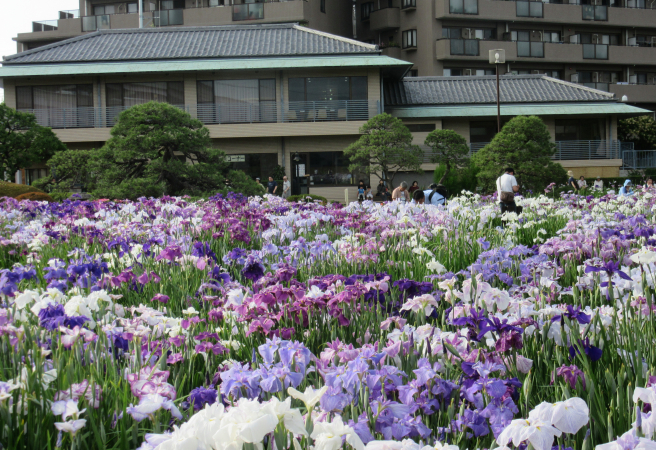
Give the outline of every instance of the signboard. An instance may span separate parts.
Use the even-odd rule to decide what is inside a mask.
[[[298,164],[297,166],[298,176],[301,177],[305,176],[305,164]]]
[[[226,155],[226,161],[232,163],[245,162],[245,155]]]

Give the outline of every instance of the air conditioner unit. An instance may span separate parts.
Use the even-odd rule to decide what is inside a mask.
[[[630,8],[635,8],[636,6],[636,0],[627,0],[627,7]]]
[[[650,85],[655,85],[656,83],[656,75],[654,74],[649,74],[648,76],[647,83]]]
[[[578,83],[579,81],[579,74],[577,73],[573,73],[575,74],[571,74],[570,79],[571,82],[574,83]]]
[[[629,84],[637,84],[637,75],[630,75],[629,78]]]
[[[580,40],[580,35],[576,34],[577,35],[571,35],[570,38],[570,44],[579,44]]]
[[[463,75],[468,76],[474,75],[474,71],[471,69],[464,69],[463,71]]]
[[[616,72],[612,72],[610,81],[612,84],[616,84],[617,83],[619,79],[618,77],[618,73]]]
[[[636,37],[630,37],[632,38],[628,38],[628,45],[631,46],[637,46],[637,41]]]
[[[595,83],[599,82],[599,72],[592,72],[592,82]]]

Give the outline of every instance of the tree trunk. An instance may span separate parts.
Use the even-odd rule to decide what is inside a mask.
[[[450,163],[447,162],[446,165],[446,169],[444,173],[440,179],[438,183],[439,184],[441,185],[444,182],[450,171]]]

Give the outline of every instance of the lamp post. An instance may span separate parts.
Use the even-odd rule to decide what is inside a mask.
[[[502,131],[501,130],[500,111],[500,99],[499,76],[499,64],[505,63],[505,49],[494,49],[489,51],[489,64],[495,64],[496,68],[496,88],[497,110],[497,118],[498,132]]]

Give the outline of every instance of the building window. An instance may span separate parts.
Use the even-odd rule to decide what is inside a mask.
[[[95,16],[108,15],[115,14],[115,6],[113,5],[94,5],[93,8],[93,15]]]
[[[184,9],[185,5],[185,1],[183,0],[162,0],[160,3],[162,11],[163,10]]]
[[[652,85],[656,85],[656,73],[652,72],[637,72],[630,77],[630,84]]]
[[[543,40],[544,42],[553,43],[561,43],[560,32],[556,31],[543,31],[542,34]]]
[[[31,185],[37,180],[48,176],[48,168],[38,168],[36,169],[25,169],[25,182],[27,185]]]
[[[320,0],[320,10],[322,13],[326,13],[326,0]]]
[[[247,79],[243,80],[219,80],[197,81],[198,118],[205,123],[230,123],[275,122],[277,118],[276,93],[276,84],[275,79]]]
[[[271,174],[271,169],[278,165],[277,153],[257,153],[255,154],[227,155],[226,159],[230,164],[230,168],[234,170],[240,170],[244,172],[253,179],[258,178],[266,181]]]
[[[543,18],[543,1],[516,1],[516,17],[522,17]]]
[[[576,74],[576,82],[577,82],[587,87],[608,91],[610,84],[616,84],[620,78],[620,72],[600,71],[581,71]]]
[[[515,75],[522,75],[537,74],[544,75],[548,76],[552,78],[561,79],[560,71],[556,70],[534,69],[518,69],[510,71],[510,74]]]
[[[417,29],[413,30],[409,30],[403,31],[402,36],[402,46],[404,49],[415,48],[417,47]]]
[[[470,124],[470,142],[475,143],[484,143],[491,142],[497,132],[497,121],[471,121]]]
[[[264,19],[264,8],[263,3],[252,3],[248,4],[241,4],[233,6],[233,21],[258,20]]]
[[[184,89],[182,80],[173,82],[154,82],[132,83],[110,83],[106,84],[106,101],[108,107],[118,107],[119,110],[152,101],[161,102],[165,102],[174,105],[184,106]]]
[[[604,21],[608,21],[608,7],[604,5],[582,5],[582,20]]]
[[[24,86],[16,87],[16,109],[20,111],[29,111],[34,113],[40,125],[54,128],[75,127],[92,127],[94,122],[93,85],[51,85],[49,86]]]
[[[418,77],[418,70],[416,69],[412,69],[408,71],[407,77]]]
[[[301,158],[301,164],[305,164],[305,170],[306,174],[310,175],[308,180],[311,186],[324,185],[351,185],[355,184],[361,179],[369,186],[369,177],[357,171],[349,171],[350,160],[344,156],[343,152],[338,152],[311,152],[304,154],[300,154]]]
[[[402,9],[412,8],[416,8],[416,0],[402,0]]]
[[[449,4],[450,14],[478,14],[478,0],[450,0]]]
[[[138,3],[128,3],[127,6],[127,12],[130,13],[138,13]]]
[[[343,120],[367,120],[369,116],[367,77],[315,77],[311,78],[290,78],[288,83],[289,95],[289,114],[286,120],[290,121],[320,121]]]
[[[568,119],[566,120],[556,120],[556,130],[555,137],[556,141],[585,140],[605,140],[606,136],[605,123],[605,119],[581,119],[577,120],[573,119]]]
[[[361,4],[361,21],[369,20],[370,16],[373,11],[374,7],[374,3],[372,2],[366,2]]]
[[[433,123],[431,124],[410,124],[406,125],[409,131],[414,132],[430,132],[435,130],[437,126]]]

